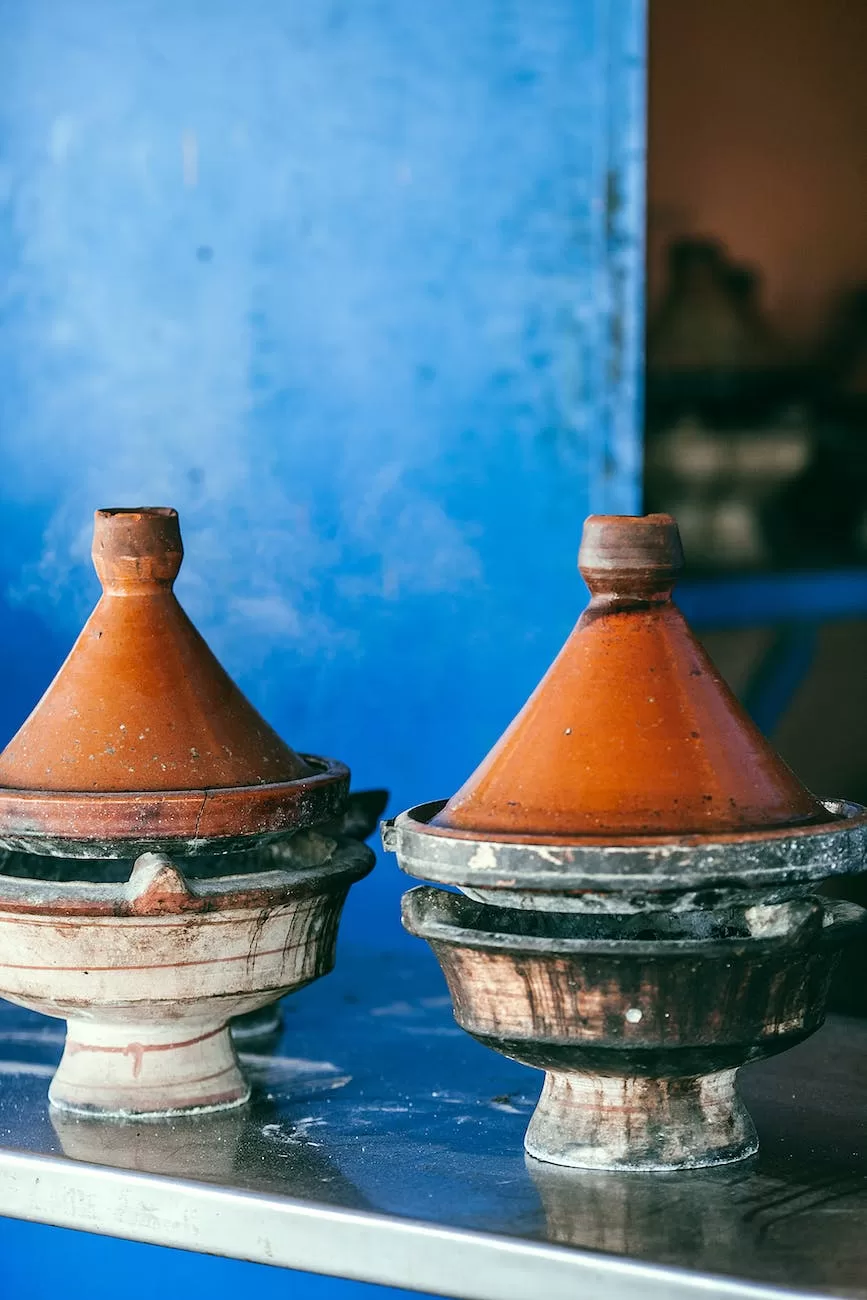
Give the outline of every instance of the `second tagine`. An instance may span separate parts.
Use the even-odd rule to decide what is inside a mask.
[[[578,564],[592,599],[561,653],[500,741],[451,800],[418,806],[384,825],[384,839],[408,874],[461,889],[416,888],[404,898],[404,925],[432,946],[445,972],[458,1022],[481,1042],[546,1073],[543,1089],[524,1142],[531,1158],[580,1167],[659,1170],[726,1163],[755,1152],[757,1133],[736,1089],[739,1066],[795,1045],[822,1025],[830,976],[842,943],[862,925],[862,909],[815,895],[826,877],[865,870],[866,811],[857,805],[814,798],[749,719],[698,642],[671,597],[683,559],[677,526],[669,515],[643,517],[593,516],[586,521]]]

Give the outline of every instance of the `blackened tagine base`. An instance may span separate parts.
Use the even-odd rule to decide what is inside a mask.
[[[850,904],[809,899],[718,915],[686,914],[674,925],[670,915],[644,916],[641,929],[624,938],[615,919],[543,914],[489,906],[433,887],[418,887],[404,896],[404,927],[430,943],[445,973],[458,1023],[486,1046],[545,1072],[545,1084],[524,1141],[527,1153],[543,1162],[583,1168],[660,1171],[711,1166],[743,1159],[757,1151],[756,1129],[737,1091],[736,1072],[743,1064],[781,1052],[812,1034],[823,1022],[829,982],[842,942],[861,928],[864,911]]]

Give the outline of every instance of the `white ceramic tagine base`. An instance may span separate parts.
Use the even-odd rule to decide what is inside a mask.
[[[325,847],[322,863],[289,871],[280,870],[191,882],[164,855],[149,853],[140,856],[126,885],[83,885],[4,878],[0,884],[0,997],[68,1022],[64,1054],[48,1091],[52,1105],[66,1111],[124,1118],[219,1110],[245,1104],[251,1092],[240,1068],[228,1026],[230,1018],[259,1008],[331,971],[339,917],[350,884],[368,871],[373,857],[364,846],[347,840],[343,846],[308,833]]]
[[[713,912],[644,914],[641,934],[616,935],[622,922],[614,916],[601,928],[599,918],[513,910],[476,902],[462,895],[422,886],[403,896],[404,927],[430,944],[445,974],[457,1022],[479,1041],[510,1058],[546,1072],[542,1092],[524,1138],[526,1154],[544,1163],[583,1169],[660,1172],[720,1165],[748,1158],[758,1150],[757,1133],[737,1089],[737,1068],[793,1047],[821,1027],[829,982],[841,944],[860,933],[867,916],[862,908],[837,900],[808,898],[723,914],[724,934],[707,933],[715,923]]]
[[[166,1024],[162,1017],[149,1025],[142,1014],[134,1020],[135,1011],[128,1008],[118,1009],[119,1019],[110,1019],[104,1011],[96,1021],[69,1017],[63,1057],[49,1088],[49,1102],[56,1108],[77,1113],[139,1118],[220,1110],[242,1105],[250,1098],[250,1088],[240,1068],[227,1023],[219,1006],[210,1007],[211,1015],[204,1014],[201,1006],[196,1003]],[[235,1002],[229,1014],[255,1009],[249,1001]],[[48,1011],[44,1006],[33,1009]]]

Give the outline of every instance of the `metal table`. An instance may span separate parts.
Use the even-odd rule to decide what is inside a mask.
[[[273,1053],[245,1056],[257,1087],[249,1110],[169,1123],[116,1124],[49,1115],[45,1089],[63,1041],[60,1024],[0,1003],[0,1214],[112,1235],[476,1300],[609,1299],[779,1295],[782,1287],[799,1294],[867,1295],[867,1023],[833,1018],[816,1038],[785,1056],[743,1071],[744,1088],[763,1141],[757,1161],[716,1171],[659,1176],[574,1173],[525,1161],[520,1140],[542,1076],[479,1047],[454,1025],[440,973],[422,947],[389,954],[344,950],[336,974],[285,1002],[285,1029]]]

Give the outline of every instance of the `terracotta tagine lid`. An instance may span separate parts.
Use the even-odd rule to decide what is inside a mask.
[[[261,717],[222,668],[177,601],[172,588],[184,556],[177,514],[172,508],[97,510],[92,555],[104,592],[67,659],[36,708],[0,756],[0,840],[28,834],[71,840],[205,839],[252,835],[304,825],[335,813],[344,799],[349,775],[341,763],[297,755]]]
[[[521,712],[469,780],[430,822],[431,830],[463,836],[547,838],[674,836],[757,831],[829,820],[829,814],[792,773],[740,706],[672,601],[672,588],[683,560],[675,519],[662,514],[643,517],[591,516],[585,524],[578,565],[591,594],[591,601],[561,652]]]

